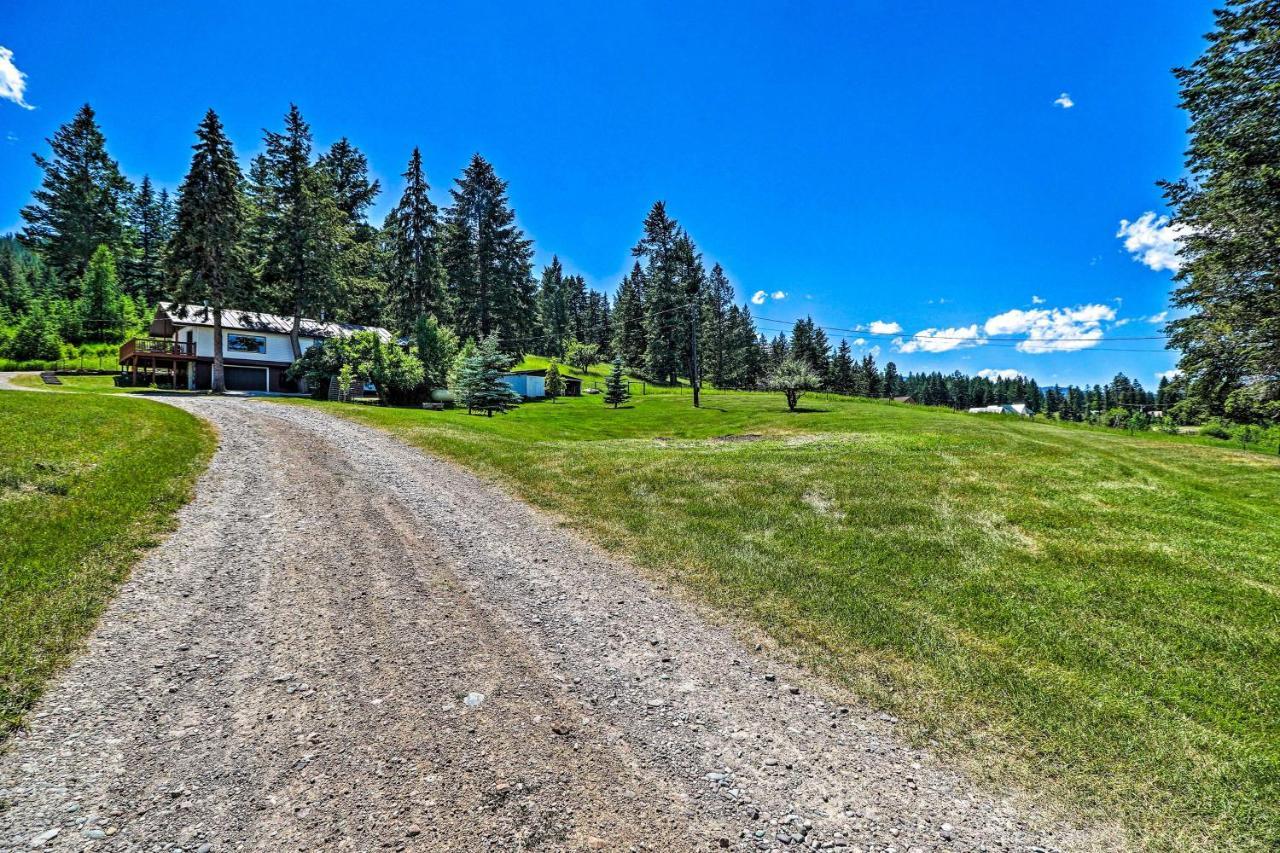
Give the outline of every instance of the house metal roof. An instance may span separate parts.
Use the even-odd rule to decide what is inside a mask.
[[[171,335],[171,326],[214,326],[213,310],[205,305],[192,305],[169,302],[159,302],[150,332],[161,337]],[[293,318],[279,315],[235,309],[222,309],[221,322],[224,329],[239,331],[271,332],[288,335],[293,327]],[[303,318],[300,324],[300,334],[305,337],[324,339],[350,336],[358,332],[370,331],[376,333],[385,343],[393,338],[385,328],[332,322],[326,322]]]

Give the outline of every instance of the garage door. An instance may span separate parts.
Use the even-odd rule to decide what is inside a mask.
[[[228,390],[251,391],[266,391],[268,372],[266,368],[258,368],[227,366],[225,370],[225,382]]]

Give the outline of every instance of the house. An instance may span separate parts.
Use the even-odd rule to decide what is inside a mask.
[[[903,396],[896,396],[892,398],[894,403],[911,404],[915,403],[914,397],[910,395]]]
[[[523,397],[530,399],[545,397],[545,369],[516,370],[503,375],[504,381]],[[582,396],[582,379],[561,374],[564,389],[561,396],[574,397]]]
[[[140,373],[154,380],[160,372],[176,386],[191,389],[210,389],[212,376],[214,317],[212,310],[205,306],[160,302],[149,330],[149,337],[132,338],[120,348],[119,359],[122,372],[128,373],[136,385]],[[225,383],[228,390],[283,392],[298,390],[296,383],[286,378],[285,373],[295,360],[290,339],[293,317],[233,309],[224,309],[221,313]],[[300,325],[300,346],[303,351],[326,339],[349,336],[362,331],[373,331],[384,341],[392,340],[390,333],[383,328],[302,319]]]
[[[969,408],[968,412],[972,414],[1012,414],[1022,416],[1031,416],[1025,403],[1010,403],[1008,404],[1000,404],[982,407]]]

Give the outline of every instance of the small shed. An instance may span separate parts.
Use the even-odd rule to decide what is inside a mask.
[[[537,399],[545,397],[545,380],[543,375],[535,372],[513,372],[503,374],[502,379],[513,391],[525,399]]]
[[[511,371],[507,376],[514,377],[529,377],[535,379],[538,393],[534,396],[545,397],[545,369],[528,369],[524,370]],[[572,397],[581,397],[583,392],[583,382],[580,378],[562,374],[561,379],[565,388],[561,396]],[[513,384],[513,389],[525,396],[531,396],[524,393],[520,388]]]
[[[892,398],[894,403],[898,403],[911,404],[915,403],[914,397],[910,395],[906,395],[904,396],[896,396]]]

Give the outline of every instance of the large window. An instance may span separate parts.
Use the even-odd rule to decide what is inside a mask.
[[[227,348],[229,352],[266,354],[266,340],[264,336],[247,335],[228,333],[227,338]]]

